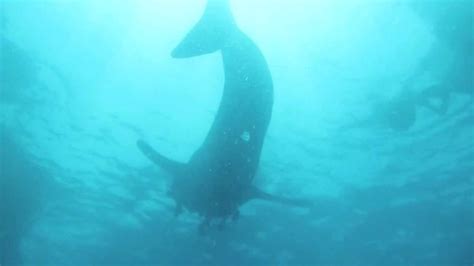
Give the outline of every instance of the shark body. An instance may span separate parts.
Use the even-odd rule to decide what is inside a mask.
[[[257,45],[236,26],[227,0],[210,0],[201,19],[174,50],[171,55],[176,58],[185,58],[207,54],[219,51],[222,55],[225,78],[223,94],[215,119],[202,145],[196,150],[187,163],[176,162],[158,153],[149,145],[141,140],[137,143],[139,148],[148,158],[174,176],[169,195],[176,200],[176,213],[179,214],[183,208],[197,213],[203,217],[202,227],[209,225],[212,220],[219,219],[223,222],[229,218],[236,219],[239,215],[239,207],[252,199],[263,199],[290,205],[303,206],[307,204],[302,201],[271,195],[257,188],[252,183],[257,171],[263,144],[272,113],[273,101],[273,82],[266,60]]]

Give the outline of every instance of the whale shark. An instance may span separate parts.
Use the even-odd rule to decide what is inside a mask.
[[[177,162],[159,153],[143,140],[138,140],[137,146],[146,157],[173,176],[169,194],[176,202],[176,216],[184,209],[197,213],[203,218],[200,228],[207,228],[215,221],[221,221],[217,224],[224,224],[227,219],[236,220],[239,216],[239,207],[253,199],[261,199],[288,205],[304,207],[309,206],[306,200],[291,199],[267,193],[252,184],[256,175],[265,138],[272,114],[273,102],[273,85],[271,73],[264,56],[258,47],[235,23],[228,0],[209,0],[201,18],[171,53],[173,58],[186,58],[218,52],[222,55],[225,79],[223,93],[215,118],[202,144],[192,155],[187,163]]]

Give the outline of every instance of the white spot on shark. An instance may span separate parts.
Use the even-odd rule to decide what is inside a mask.
[[[241,135],[240,137],[243,141],[248,142],[249,142],[250,138],[250,133],[248,131],[244,131]]]

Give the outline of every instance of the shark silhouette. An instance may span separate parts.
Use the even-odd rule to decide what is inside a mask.
[[[254,186],[252,182],[256,174],[263,144],[272,113],[273,99],[273,84],[271,75],[264,57],[253,41],[238,28],[234,20],[227,0],[209,0],[202,18],[172,52],[173,58],[186,58],[221,51],[225,75],[223,95],[214,121],[202,145],[196,150],[187,163],[176,162],[160,154],[142,140],[137,141],[138,148],[152,161],[167,171],[174,177],[170,190],[170,195],[176,202],[176,214],[180,213],[183,207],[189,211],[198,213],[204,218],[200,228],[208,227],[214,219],[220,220],[223,225],[228,218],[237,219],[239,215],[239,207],[251,199],[262,199],[289,205],[306,207],[309,203],[304,200],[291,199],[269,194]]]

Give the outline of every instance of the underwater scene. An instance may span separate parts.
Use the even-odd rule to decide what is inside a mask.
[[[86,0],[0,0],[0,266],[19,265],[281,265],[474,265],[474,39],[473,2],[469,0],[147,0],[100,1]]]

